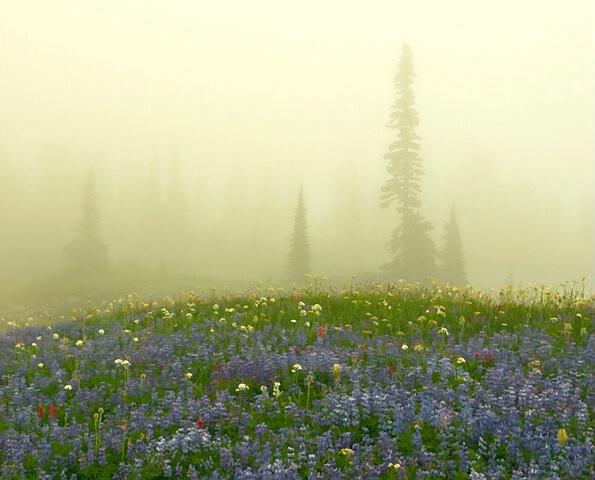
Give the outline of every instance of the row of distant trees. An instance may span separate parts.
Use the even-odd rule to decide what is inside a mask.
[[[405,255],[408,249],[414,250],[414,246],[410,246],[397,242],[391,242],[388,247],[395,247],[393,261],[381,266],[383,270],[394,278],[401,278],[413,281],[429,277],[437,277],[446,282],[459,286],[468,284],[461,236],[454,206],[447,221],[444,226],[443,241],[443,247],[437,252],[431,239],[427,245],[432,248],[425,251],[419,249],[416,253],[420,255],[424,263],[417,264]],[[288,272],[292,278],[300,279],[312,271],[312,259],[304,199],[303,189],[300,189],[295,215],[294,224],[287,264]],[[409,276],[405,272],[405,268],[409,268]],[[403,230],[401,225],[397,230]]]
[[[437,249],[431,236],[432,226],[422,215],[420,198],[423,164],[420,154],[420,138],[416,132],[419,122],[412,85],[414,77],[412,53],[408,45],[404,44],[394,79],[396,98],[392,106],[388,127],[395,131],[395,138],[385,155],[389,177],[381,190],[381,205],[384,209],[394,204],[398,222],[387,245],[393,259],[381,266],[381,270],[394,279],[402,278],[411,281],[419,281],[429,277],[436,277],[457,285],[465,285],[467,281],[461,236],[454,205],[444,228],[442,249]],[[100,272],[108,269],[108,247],[102,239],[99,223],[99,212],[94,173],[89,172],[82,198],[82,213],[75,230],[74,239],[64,248],[66,272],[72,274],[79,272]],[[300,188],[294,218],[294,223],[287,259],[287,272],[291,278],[299,280],[312,271],[312,259],[303,189]],[[176,230],[184,229],[184,225],[171,225]],[[179,194],[182,188],[178,185],[173,190]]]
[[[415,98],[412,86],[414,77],[413,60],[410,47],[404,44],[394,79],[396,98],[392,106],[388,127],[396,132],[395,138],[384,157],[387,161],[388,180],[382,188],[381,205],[384,208],[394,204],[397,215],[398,223],[386,245],[393,256],[390,261],[381,266],[381,269],[393,278],[401,278],[411,281],[420,281],[428,277],[436,277],[457,285],[467,285],[467,278],[461,236],[454,205],[444,227],[443,246],[438,251],[431,236],[432,226],[422,215],[420,198],[423,163],[419,154],[420,146],[420,138],[415,131],[419,123],[418,114],[414,107]],[[288,262],[289,271],[295,277],[299,277],[311,270],[311,260],[303,193],[300,189],[295,215],[295,221]]]

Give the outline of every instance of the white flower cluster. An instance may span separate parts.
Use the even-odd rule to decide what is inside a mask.
[[[449,332],[448,331],[445,327],[441,327],[438,331],[437,333],[441,335],[449,336]]]
[[[129,360],[116,359],[115,362],[116,365],[121,365],[124,369],[128,369],[130,367],[130,363]]]
[[[273,395],[276,399],[279,398],[280,395],[281,397],[280,382],[274,382],[273,387]]]

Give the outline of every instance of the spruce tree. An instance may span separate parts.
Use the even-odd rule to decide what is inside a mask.
[[[440,256],[442,264],[441,267],[441,280],[460,287],[468,285],[465,269],[465,263],[460,232],[455,210],[453,205],[448,222],[444,225],[443,246]]]
[[[90,172],[88,175],[83,195],[83,199],[81,204],[82,210],[82,215],[76,226],[75,234],[73,239],[64,251],[65,257],[65,269],[68,273],[81,275],[105,271],[108,267],[108,249],[101,239],[95,180],[94,172]]]
[[[297,280],[303,280],[304,275],[311,272],[311,260],[310,247],[308,233],[308,227],[306,219],[306,210],[304,201],[303,188],[300,187],[297,204],[295,211],[293,234],[290,245],[290,251],[288,257],[287,268],[291,278]]]
[[[405,44],[402,49],[394,82],[396,99],[391,109],[388,128],[396,131],[396,138],[389,146],[389,150],[384,156],[387,163],[388,180],[382,188],[381,205],[384,209],[392,204],[396,204],[396,210],[401,222],[394,231],[387,245],[394,258],[381,268],[389,273],[409,281],[416,281],[435,274],[435,266],[436,249],[430,234],[433,226],[421,216],[421,201],[418,196],[421,191],[420,180],[423,174],[422,161],[419,155],[420,139],[415,130],[419,123],[418,114],[414,107],[415,101],[412,85],[414,77],[413,60],[410,48]]]

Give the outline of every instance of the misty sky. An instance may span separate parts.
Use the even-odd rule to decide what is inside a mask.
[[[500,282],[512,272],[519,281],[552,281],[593,273],[593,229],[584,219],[593,222],[594,152],[595,7],[591,0],[416,1],[255,1],[0,0],[0,152],[24,168],[33,167],[45,145],[63,145],[99,158],[115,168],[141,169],[154,154],[165,160],[178,147],[189,184],[193,178],[216,207],[222,196],[224,179],[233,171],[248,181],[273,183],[287,191],[291,209],[300,184],[304,183],[313,238],[318,226],[330,221],[329,194],[344,177],[358,179],[360,198],[371,210],[369,228],[371,268],[389,255],[382,247],[395,223],[388,212],[378,212],[379,189],[386,179],[384,155],[392,136],[385,127],[394,97],[392,81],[402,43],[411,45],[416,73],[414,88],[426,177],[422,180],[425,213],[435,225],[437,241],[450,207],[456,202],[471,280],[485,285]],[[536,217],[540,225],[530,232],[522,230]],[[577,245],[564,242],[578,236],[586,237]],[[517,228],[528,238],[519,244]],[[528,259],[527,249],[534,247],[536,253]],[[550,222],[553,240],[546,238]]]

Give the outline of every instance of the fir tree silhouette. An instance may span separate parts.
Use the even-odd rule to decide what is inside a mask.
[[[461,238],[460,231],[456,215],[455,207],[453,205],[448,222],[444,226],[443,242],[443,247],[440,253],[440,258],[442,263],[441,268],[441,279],[445,281],[460,287],[464,286],[468,284],[465,268],[465,263]]]
[[[108,249],[101,238],[100,231],[95,178],[92,170],[87,177],[81,205],[82,209],[82,216],[76,225],[74,239],[64,248],[65,268],[67,273],[81,275],[106,271],[108,267]]]
[[[412,85],[414,77],[413,60],[410,48],[405,44],[402,49],[394,84],[397,96],[391,111],[388,128],[396,130],[396,138],[389,146],[389,151],[383,156],[387,162],[387,171],[390,177],[382,188],[381,205],[384,209],[392,204],[396,204],[396,211],[400,219],[400,223],[393,233],[387,245],[393,255],[393,259],[381,267],[389,274],[411,281],[416,281],[435,274],[436,266],[436,248],[430,236],[432,225],[422,217],[420,212],[421,202],[419,195],[421,190],[420,179],[423,173],[422,160],[419,155],[420,137],[414,132],[419,123],[417,112],[414,107],[415,101]]]
[[[302,280],[305,274],[311,273],[311,260],[310,247],[308,233],[308,227],[306,219],[306,210],[304,201],[303,188],[300,187],[297,204],[295,211],[294,224],[287,264],[287,268],[291,278],[297,280]]]

